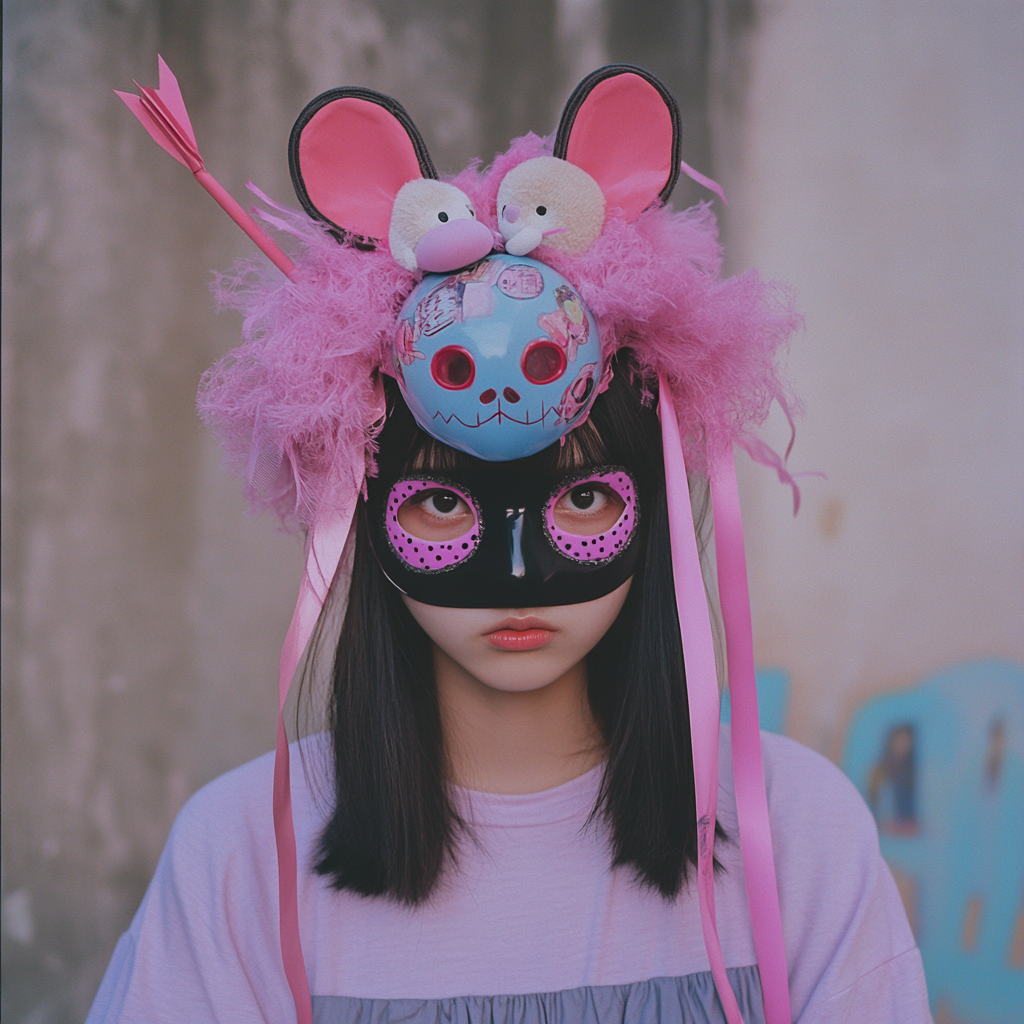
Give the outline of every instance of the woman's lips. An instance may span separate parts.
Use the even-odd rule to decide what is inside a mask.
[[[492,631],[485,635],[485,640],[493,647],[500,650],[517,651],[527,651],[537,649],[546,645],[554,635],[555,631],[546,623],[541,620],[533,618],[509,619],[498,624]]]

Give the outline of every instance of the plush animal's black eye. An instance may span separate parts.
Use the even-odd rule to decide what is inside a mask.
[[[443,210],[437,215],[437,219],[443,224],[448,224],[448,214]]]
[[[471,218],[475,218],[475,212],[474,210],[470,208],[469,211]]]
[[[537,215],[542,216],[546,215],[548,209],[544,206],[537,206],[536,211]]]

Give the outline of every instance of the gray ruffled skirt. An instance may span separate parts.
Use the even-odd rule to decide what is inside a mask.
[[[679,977],[663,977],[624,985],[584,987],[553,992],[512,995],[464,996],[442,999],[367,999],[338,996],[313,996],[313,1024],[726,1024],[710,971]],[[765,1024],[757,965],[727,969],[745,1024]]]

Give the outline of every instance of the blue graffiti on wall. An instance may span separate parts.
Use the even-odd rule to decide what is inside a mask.
[[[790,688],[789,674],[780,669],[756,669],[756,685],[758,700],[759,723],[762,730],[784,735]],[[731,706],[728,689],[722,695],[720,709],[721,721],[728,725],[731,720]]]
[[[942,1007],[957,1019],[988,1024],[1007,1024],[1024,1020],[1024,668],[1006,662],[984,661],[951,668],[911,689],[874,698],[863,705],[849,727],[842,768],[858,787],[878,818],[882,853],[892,868],[907,907],[924,962],[933,1007]]]

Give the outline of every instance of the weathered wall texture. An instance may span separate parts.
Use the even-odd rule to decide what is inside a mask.
[[[784,666],[794,678],[789,734],[837,758],[851,707],[871,692],[913,684],[950,664],[979,657],[1024,658],[1024,168],[1024,6],[1015,2],[899,3],[770,1],[760,6],[759,26],[748,53],[749,86],[719,134],[719,164],[730,198],[726,224],[733,270],[755,265],[794,284],[807,320],[807,333],[793,348],[791,371],[808,408],[790,464],[827,473],[827,480],[804,478],[805,507],[795,521],[787,513],[788,496],[761,470],[744,472],[744,491],[758,662]],[[784,424],[776,423],[775,438],[785,444]]]
[[[1023,657],[1022,407],[1020,4],[761,3],[718,0],[486,0],[62,0],[14,0],[4,5],[3,534],[3,1020],[58,1024],[82,1019],[114,943],[135,910],[178,807],[203,782],[272,746],[275,663],[298,581],[301,542],[244,515],[238,482],[224,477],[192,407],[199,374],[237,340],[237,320],[213,314],[205,285],[249,243],[178,166],[151,142],[109,90],[154,81],[157,51],[179,75],[208,166],[240,200],[246,178],[290,203],[285,144],[294,116],[315,93],[341,83],[361,83],[399,97],[422,130],[439,167],[452,170],[528,128],[548,131],[574,82],[607,59],[646,63],[683,101],[686,160],[725,182],[735,268],[757,263],[795,283],[808,316],[808,334],[795,346],[792,373],[809,406],[793,463],[830,474],[805,481],[806,511],[793,522],[783,492],[761,470],[743,473],[760,659],[791,670],[796,690],[791,732],[833,754],[847,708],[856,697],[975,653]],[[707,197],[688,181],[677,189],[677,204]]]
[[[575,81],[610,58],[641,60],[676,86],[706,77],[704,44],[670,45],[707,18],[708,3],[654,2],[649,7],[675,18],[654,45],[642,32],[619,51],[608,42],[609,23],[632,5],[598,0],[487,0],[167,0],[12,0],[4,5],[3,528],[3,1020],[63,1023],[83,1018],[115,941],[137,907],[175,814],[190,793],[214,776],[272,747],[276,660],[297,586],[302,544],[265,521],[245,518],[238,482],[222,476],[217,452],[193,413],[197,378],[237,340],[237,319],[214,314],[207,290],[210,268],[226,266],[250,244],[180,167],[155,146],[110,90],[155,81],[157,51],[179,76],[205,159],[218,178],[243,202],[248,177],[284,202],[293,202],[285,146],[293,119],[312,95],[341,83],[362,84],[398,96],[423,131],[439,169],[456,170],[477,153],[487,157],[524,130],[550,131]],[[702,93],[687,110],[702,165],[711,150]]]

